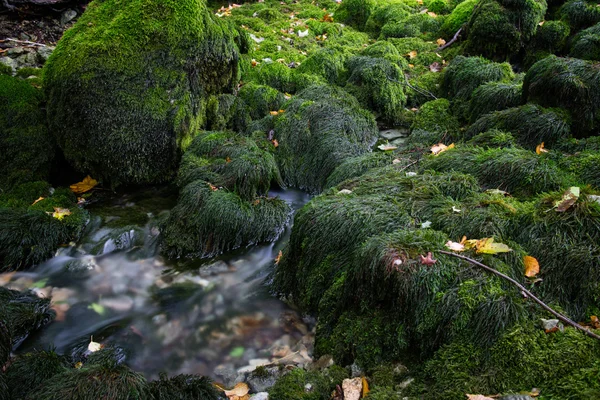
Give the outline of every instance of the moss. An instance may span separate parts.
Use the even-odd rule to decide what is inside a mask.
[[[492,129],[498,129],[512,133],[518,143],[527,148],[533,150],[539,143],[544,142],[548,145],[552,145],[562,139],[569,137],[571,130],[571,119],[565,111],[560,109],[545,109],[534,104],[526,104],[526,105],[512,108],[501,111],[496,111],[485,115],[478,119],[466,132],[465,137],[471,138],[480,133]]]
[[[495,63],[480,57],[471,57],[457,56],[447,67],[444,72],[444,79],[442,88],[444,93],[452,98],[463,100],[470,100],[474,90],[483,84],[491,82],[506,82],[511,81],[514,77],[512,69],[508,63]]]
[[[405,91],[407,98],[407,106],[413,107],[417,107],[432,99],[432,95],[437,97],[441,97],[441,86],[443,79],[443,74],[432,72],[428,72],[414,77],[410,77],[408,83],[411,85],[405,89]]]
[[[469,20],[473,12],[474,8],[478,2],[478,0],[466,0],[459,3],[450,14],[444,21],[440,29],[440,34],[447,39],[451,39],[461,27],[466,24]]]
[[[401,393],[390,388],[382,388],[376,387],[368,393],[368,395],[364,398],[371,400],[400,400],[404,398]]]
[[[471,138],[468,143],[474,146],[497,148],[513,147],[517,147],[516,141],[514,137],[511,133],[506,132],[496,129],[492,129],[480,133]]]
[[[578,33],[572,40],[569,55],[572,57],[588,60],[600,61],[600,23]]]
[[[316,83],[326,81],[318,75],[304,73],[277,62],[262,63],[252,70],[245,79],[249,81],[253,80],[261,84],[270,86],[284,93],[295,93]]]
[[[479,86],[473,93],[470,103],[470,121],[474,122],[484,115],[494,111],[498,111],[503,110],[521,105],[522,99],[522,83],[513,83],[491,82]]]
[[[352,26],[359,30],[363,30],[367,21],[377,4],[375,0],[347,0],[339,6],[335,13],[336,20]]]
[[[0,75],[5,75],[12,76],[13,72],[12,67],[6,64],[2,63],[0,63]]]
[[[54,144],[47,131],[46,117],[42,108],[43,96],[41,91],[31,86],[28,82],[5,75],[0,75],[0,154],[0,167],[3,172],[0,178],[0,190],[5,191],[18,183],[47,179],[55,151]]]
[[[408,68],[408,62],[400,53],[395,45],[388,41],[377,41],[360,52],[360,55],[368,57],[377,58],[383,58],[397,65],[402,69]]]
[[[38,68],[28,67],[23,67],[18,70],[15,76],[25,79],[30,78],[28,77],[33,76],[40,77],[42,73],[42,69]]]
[[[589,151],[576,154],[565,158],[562,163],[566,167],[572,172],[577,175],[582,183],[593,186],[594,187],[600,189],[600,170],[598,167],[600,160],[600,152],[596,151]]]
[[[333,48],[324,48],[312,54],[302,63],[298,69],[299,72],[309,74],[322,76],[325,80],[331,84],[343,84],[347,78],[347,71],[345,64],[349,54],[341,49]]]
[[[466,51],[470,54],[484,56],[491,59],[503,61],[519,52],[535,33],[539,22],[541,22],[547,10],[546,0],[521,0],[517,1],[507,0],[481,0],[476,6],[468,23]]]
[[[268,390],[270,399],[275,400],[321,400],[328,399],[337,384],[341,384],[341,380],[347,377],[347,375],[340,376],[338,370],[334,368],[332,373],[328,370],[321,372],[309,372],[300,368],[296,368],[277,380],[276,384]]]
[[[426,8],[431,12],[433,12],[437,14],[446,14],[450,12],[452,7],[451,2],[446,0],[428,0],[423,3]]]
[[[262,85],[258,85],[253,83],[249,83],[241,87],[238,95],[249,107],[251,119],[259,119],[269,114],[270,111],[275,111],[280,109],[285,101],[285,96],[280,92],[270,87]]]
[[[47,351],[37,351],[18,356],[11,364],[6,373],[6,381],[10,391],[11,398],[18,399],[26,398],[28,393],[37,389],[48,380],[61,373],[67,371],[71,366],[67,358],[58,354],[52,349]]]
[[[427,39],[433,39],[438,36],[438,32],[441,25],[440,19],[438,17],[434,17],[426,13],[410,15],[399,22],[389,22],[384,25],[381,30],[380,38],[384,39],[388,38],[419,37]]]
[[[445,136],[452,137],[456,137],[460,129],[460,125],[456,117],[450,112],[450,102],[446,99],[438,99],[424,103],[417,112],[415,120],[412,126],[413,130],[418,129],[433,132],[441,132]]]
[[[560,18],[567,22],[574,32],[584,28],[586,28],[600,22],[600,11],[598,8],[596,3],[592,1],[578,0],[569,0],[557,11]]]
[[[44,68],[44,83],[47,96],[50,128],[67,159],[77,168],[115,184],[126,183],[149,183],[166,181],[174,172],[181,150],[186,147],[196,130],[204,123],[205,104],[208,95],[231,91],[238,80],[238,64],[239,52],[235,41],[240,32],[212,17],[202,0],[169,1],[143,0],[129,1],[111,0],[92,3],[73,27],[63,36]]]
[[[564,21],[546,21],[542,26],[538,27],[537,31],[530,44],[530,46],[538,51],[544,51],[550,53],[559,53],[563,51],[566,45],[570,32],[569,26]]]
[[[201,399],[206,400],[215,400],[219,399],[219,394],[208,378],[185,374],[179,375],[169,378],[165,374],[161,374],[159,380],[148,383],[148,390],[153,400],[170,400],[172,399],[189,400]]]
[[[523,97],[529,101],[539,104],[545,107],[560,107],[569,111],[572,116],[573,130],[575,135],[584,136],[597,129],[600,125],[600,71],[595,63],[571,58],[561,58],[554,56],[550,56],[534,64],[527,73],[523,85]]]
[[[289,102],[284,114],[276,116],[274,130],[279,146],[276,150],[275,155],[286,185],[302,188],[312,192],[321,191],[327,179],[334,169],[347,158],[361,155],[367,153],[377,134],[375,122],[372,115],[359,107],[358,102],[346,92],[338,88],[323,86],[314,86],[300,93]]]
[[[333,187],[348,179],[360,176],[364,173],[373,168],[381,167],[392,164],[392,163],[398,156],[394,152],[387,151],[383,152],[375,152],[356,157],[348,158],[336,168],[328,177],[325,187],[328,188]],[[400,161],[407,164],[412,161],[410,158],[404,158]]]
[[[398,118],[406,102],[406,97],[403,89],[404,75],[398,66],[385,59],[359,56],[350,59],[347,64],[349,75],[348,82],[346,86],[347,90],[356,97],[363,106],[374,111],[381,116],[383,120],[389,123],[394,123]]]
[[[381,31],[382,27],[388,23],[399,22],[408,16],[413,10],[409,5],[402,1],[396,1],[394,2],[378,2],[376,7],[370,14],[365,26],[365,31],[370,33],[373,37],[378,37]]]

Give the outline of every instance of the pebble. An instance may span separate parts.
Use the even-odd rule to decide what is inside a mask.
[[[61,21],[60,19],[61,25],[64,25],[71,21],[78,16],[76,11],[71,9],[66,9],[61,15]]]
[[[256,400],[268,400],[269,398],[269,394],[266,392],[259,392],[252,396],[251,399]]]

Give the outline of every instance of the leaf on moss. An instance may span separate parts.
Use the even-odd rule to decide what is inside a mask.
[[[91,353],[101,350],[103,346],[102,344],[93,341],[93,337],[91,337],[91,340],[89,344],[88,345],[88,351],[92,352]]]
[[[368,383],[365,377],[362,377],[362,398],[365,398],[368,394],[370,392]]]
[[[563,195],[562,199],[555,202],[554,207],[557,212],[564,212],[576,203],[580,195],[580,187],[570,187]]]
[[[435,62],[429,65],[429,70],[432,72],[439,72],[442,70],[442,66],[439,62]]]
[[[334,22],[333,14],[327,13],[323,16],[322,21],[323,22]]]
[[[32,204],[33,205],[34,205],[39,202],[45,199],[45,197],[39,197],[39,198],[35,200]]]
[[[275,265],[279,265],[279,263],[282,257],[282,251],[280,250],[276,258],[275,259]]]
[[[486,193],[496,195],[496,194],[506,196],[510,196],[508,192],[498,189],[489,189],[484,192]]]
[[[275,139],[274,139],[271,141],[274,147],[277,148],[279,145],[278,141]]]
[[[412,59],[417,57],[418,53],[416,50],[415,50],[408,52],[409,59]]]
[[[434,265],[437,261],[435,258],[434,260],[431,252],[429,252],[428,251],[427,256],[420,255],[420,263],[424,265],[430,266]]]
[[[440,45],[440,47],[446,44],[446,41],[442,38],[438,38],[436,42],[439,47]]]
[[[525,272],[525,276],[531,278],[535,277],[540,272],[540,268],[539,263],[537,259],[531,256],[524,256]]]
[[[390,143],[386,143],[378,146],[378,150],[379,149],[383,151],[388,151],[397,149],[397,146],[391,145]]]
[[[50,213],[49,211],[48,214],[51,214],[53,218],[55,218],[59,220],[62,220],[64,217],[72,214],[70,210],[65,208],[55,207],[54,208],[54,212]]]
[[[449,250],[457,252],[461,252],[465,250],[465,245],[461,243],[457,242],[448,241],[445,245]]]
[[[433,155],[438,155],[446,151],[454,148],[454,143],[451,144],[447,146],[446,145],[442,143],[437,143],[439,144],[434,145],[431,147],[431,151]]]
[[[76,194],[81,194],[89,191],[95,187],[98,183],[98,181],[92,178],[88,175],[80,182],[70,185],[70,189]]]
[[[433,12],[429,11],[431,12],[427,12],[428,15],[434,18],[437,18],[437,14]]]
[[[540,154],[549,152],[548,151],[548,150],[544,148],[544,142],[542,142],[542,143],[536,146],[536,154],[540,155]]]
[[[477,254],[495,254],[508,252],[513,251],[506,244],[498,243],[494,242],[494,238],[485,238],[481,239],[464,240],[464,244],[466,249],[475,249]]]
[[[494,400],[493,398],[478,394],[466,394],[468,400]]]

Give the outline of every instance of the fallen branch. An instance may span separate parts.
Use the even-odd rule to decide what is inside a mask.
[[[561,321],[578,329],[588,336],[595,339],[600,340],[600,336],[594,333],[551,308],[523,286],[515,280],[508,276],[482,263],[468,257],[446,251],[441,250],[440,253],[462,259],[470,263],[496,275],[510,282],[519,288],[524,295],[530,298],[556,317]]]
[[[33,42],[25,40],[20,40],[12,38],[7,38],[3,40],[0,40],[0,43],[4,43],[8,41],[17,43],[21,44],[25,44],[29,46],[34,46],[47,47],[47,45],[41,43]]]
[[[453,44],[458,38],[458,37],[462,30],[462,26],[455,34],[451,40],[445,44],[437,48],[436,51],[437,52],[441,51],[447,48]]]

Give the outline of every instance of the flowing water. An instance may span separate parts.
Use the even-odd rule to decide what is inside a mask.
[[[172,375],[183,373],[209,375],[223,382],[237,373],[278,360],[300,362],[310,356],[314,324],[302,318],[280,300],[270,295],[265,281],[275,258],[290,234],[289,224],[277,242],[252,246],[209,260],[166,260],[158,255],[158,222],[165,211],[173,205],[173,196],[147,191],[128,195],[115,196],[90,207],[91,220],[81,241],[59,249],[55,257],[30,271],[0,275],[0,284],[17,289],[33,288],[40,296],[51,296],[57,317],[55,321],[20,346],[18,352],[54,346],[59,353],[72,354],[86,348],[92,336],[94,341],[124,347],[129,366],[155,379],[162,370]],[[280,196],[296,210],[309,201],[309,195],[300,191],[287,189],[270,194]]]

